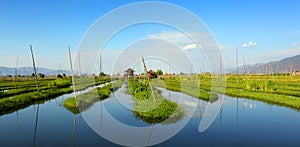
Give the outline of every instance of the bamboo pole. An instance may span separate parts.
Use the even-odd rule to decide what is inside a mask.
[[[78,62],[79,70],[79,75],[80,77],[82,73],[81,72],[81,61],[80,52],[78,52],[78,60],[79,64]],[[70,47],[69,46],[69,48],[70,48]]]
[[[19,59],[19,55],[17,58],[15,69],[15,75],[13,79],[13,84],[16,80],[17,82],[18,71],[17,71]],[[17,84],[15,84],[15,88],[17,89]]]
[[[37,72],[35,62],[34,56],[33,52],[32,45],[30,45],[30,49],[32,57],[34,71],[36,82],[36,86],[38,92],[39,90],[39,85]]]
[[[236,46],[236,69],[237,75],[239,74],[238,67],[238,48]],[[237,85],[238,83],[239,85],[239,81],[237,76]]]
[[[244,74],[246,74],[245,59],[243,55],[243,62]]]
[[[144,59],[142,56],[142,61],[144,66],[145,76],[147,76],[148,81],[151,92],[155,102],[156,102],[156,99],[154,94],[153,87],[152,87],[150,79],[147,75],[148,72],[147,69],[146,65],[144,61]]]
[[[74,94],[75,99],[76,101],[76,93],[75,82],[73,68],[72,63],[72,59],[71,54],[70,47],[69,45],[68,51],[70,64],[70,68],[72,76],[72,82]]]

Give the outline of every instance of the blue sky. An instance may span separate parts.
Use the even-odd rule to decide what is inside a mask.
[[[29,48],[29,44],[32,44],[36,55],[40,61],[39,66],[55,68],[62,64],[63,68],[68,69],[67,54],[67,48],[70,44],[74,53],[83,35],[94,22],[106,13],[120,6],[141,1],[126,0],[88,1],[72,1],[68,0],[60,1],[46,0],[42,1],[28,0],[2,0],[0,3],[0,47],[1,53],[0,66],[7,66],[14,67],[16,56],[26,57],[30,55]],[[234,48],[238,45],[240,52],[240,56],[251,57],[253,63],[264,62],[271,60],[278,60],[284,57],[300,54],[300,0],[286,0],[282,1],[266,0],[243,0],[239,1],[231,0],[197,0],[177,1],[173,0],[171,1],[162,1],[172,3],[187,9],[198,16],[207,26],[213,34],[218,42],[223,52],[227,67],[234,67]],[[128,37],[116,36],[114,41],[119,43],[112,44],[106,48],[118,49],[134,40],[162,32],[167,32],[171,30],[167,27],[155,25],[149,27],[138,27],[127,32],[123,31],[123,35]],[[20,66],[30,66],[26,59]],[[133,33],[138,35],[128,35],[135,31],[144,33]]]

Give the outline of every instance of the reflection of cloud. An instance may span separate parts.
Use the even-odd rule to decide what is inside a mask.
[[[243,105],[250,108],[250,109],[257,106],[256,105],[255,103],[248,102],[244,102],[244,104]]]
[[[193,107],[197,107],[197,102],[193,101],[182,101],[188,106]]]
[[[183,50],[187,50],[196,48],[197,46],[194,42],[193,44],[189,44],[184,47]]]
[[[256,43],[252,41],[251,41],[247,44],[243,44],[242,47],[247,47],[256,46]]]

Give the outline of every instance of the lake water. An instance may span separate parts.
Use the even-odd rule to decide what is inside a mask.
[[[162,94],[168,99],[172,101],[178,101],[178,95],[182,95],[181,99],[185,102],[182,106],[186,111],[186,116],[179,120],[169,124],[164,124],[165,127],[174,127],[183,124],[190,119],[186,126],[177,134],[161,144],[157,144],[157,146],[251,146],[300,146],[299,138],[300,126],[300,113],[292,109],[241,98],[237,99],[231,97],[223,96],[224,100],[221,110],[212,124],[205,132],[201,133],[198,130],[202,115],[207,102],[202,101],[180,93],[162,90]],[[151,126],[151,125],[136,117],[133,112],[129,110],[133,107],[133,102],[127,94],[124,94],[124,86],[108,99],[96,103],[83,113],[75,115],[61,106],[64,100],[74,95],[67,94],[38,105],[34,105],[10,114],[0,116],[0,146],[84,146],[119,146],[101,137],[90,127],[93,122],[86,123],[85,120],[89,120],[89,116],[99,116],[95,120],[94,124],[100,124],[104,126],[108,119],[100,113],[102,109],[106,109],[115,119],[130,126],[143,127]],[[137,142],[149,144],[155,140],[155,128],[151,135],[149,143],[149,138],[143,138]],[[113,134],[118,132],[118,128],[110,130]],[[194,102],[198,102],[198,106],[203,106],[195,108]],[[194,116],[190,112],[195,111]],[[122,134],[125,139],[126,134]]]

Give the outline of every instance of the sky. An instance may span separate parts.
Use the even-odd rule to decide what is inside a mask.
[[[0,66],[15,67],[17,58],[19,57],[18,67],[25,66],[31,66],[29,47],[30,43],[33,47],[37,62],[37,66],[57,69],[61,67],[64,69],[69,69],[68,54],[67,49],[70,45],[74,57],[83,37],[90,27],[101,17],[119,7],[124,5],[143,1],[127,0],[107,0],[95,1],[63,0],[59,1],[47,0],[42,1],[30,0],[1,0],[0,3]],[[221,50],[224,58],[224,63],[226,67],[235,67],[235,48],[238,47],[239,59],[241,65],[243,57],[252,64],[273,61],[300,54],[300,0],[244,0],[240,1],[230,0],[188,0],[184,1],[174,0],[165,0],[160,2],[166,2],[177,5],[195,14],[207,27],[213,35]],[[171,40],[182,44],[179,47],[193,54],[191,50],[197,46],[189,41],[182,43],[182,36],[178,35],[178,30],[171,27],[160,24],[143,24],[135,26],[130,26],[116,34],[112,38],[105,47],[107,55],[103,54],[104,58],[103,65],[105,72],[109,72],[111,65],[107,62],[114,62],[117,52],[129,46],[138,40],[150,38],[157,36],[168,40],[171,35]]]

